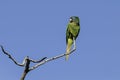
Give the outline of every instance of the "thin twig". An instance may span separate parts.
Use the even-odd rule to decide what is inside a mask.
[[[8,56],[16,65],[20,66],[24,66],[25,59],[24,59],[22,64],[18,63],[11,55],[4,50],[3,46],[0,46],[2,50],[2,52]]]
[[[29,60],[34,63],[39,63],[46,59],[48,57],[45,57],[39,60],[37,60],[29,59]]]

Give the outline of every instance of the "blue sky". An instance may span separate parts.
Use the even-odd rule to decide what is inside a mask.
[[[26,76],[26,80],[75,80],[73,79],[80,80],[120,80],[120,30],[120,1],[118,0],[72,0],[58,0],[60,1],[52,0],[48,1],[48,0],[11,0],[0,0],[0,42],[4,47],[18,62],[22,62],[23,58],[28,55],[31,59],[39,59],[45,56],[52,57],[65,52],[66,45],[65,41],[65,37],[66,27],[68,23],[69,17],[74,15],[80,17],[81,30],[76,42],[77,46],[77,50],[71,55],[68,61],[65,61],[65,57],[45,64],[36,69],[31,72]],[[24,69],[15,65],[7,56],[3,55],[0,50],[0,80],[19,80]]]

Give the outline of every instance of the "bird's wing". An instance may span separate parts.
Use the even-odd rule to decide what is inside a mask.
[[[80,31],[80,27],[79,26],[78,32],[75,38],[75,40],[78,36]]]
[[[71,25],[69,23],[66,31],[66,45],[68,42],[68,38],[71,38],[72,40],[73,36],[71,32],[71,27],[70,29]]]

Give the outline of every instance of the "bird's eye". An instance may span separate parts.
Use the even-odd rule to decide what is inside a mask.
[[[72,19],[70,17],[70,22],[72,22]]]

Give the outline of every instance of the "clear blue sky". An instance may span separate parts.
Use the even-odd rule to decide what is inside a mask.
[[[77,50],[72,54],[66,63],[65,58],[62,58],[45,64],[36,69],[31,72],[26,76],[26,80],[120,80],[120,0],[58,0],[60,1],[54,0],[0,0],[0,44],[2,44],[7,51],[11,53],[18,62],[22,62],[23,58],[28,55],[31,59],[39,59],[45,56],[52,57],[65,52],[66,45],[65,41],[65,37],[66,27],[68,23],[69,17],[74,15],[80,17],[81,21],[81,31],[76,43],[77,45]],[[6,56],[2,54],[0,49],[0,80],[19,80],[23,71],[23,68],[17,66]]]

